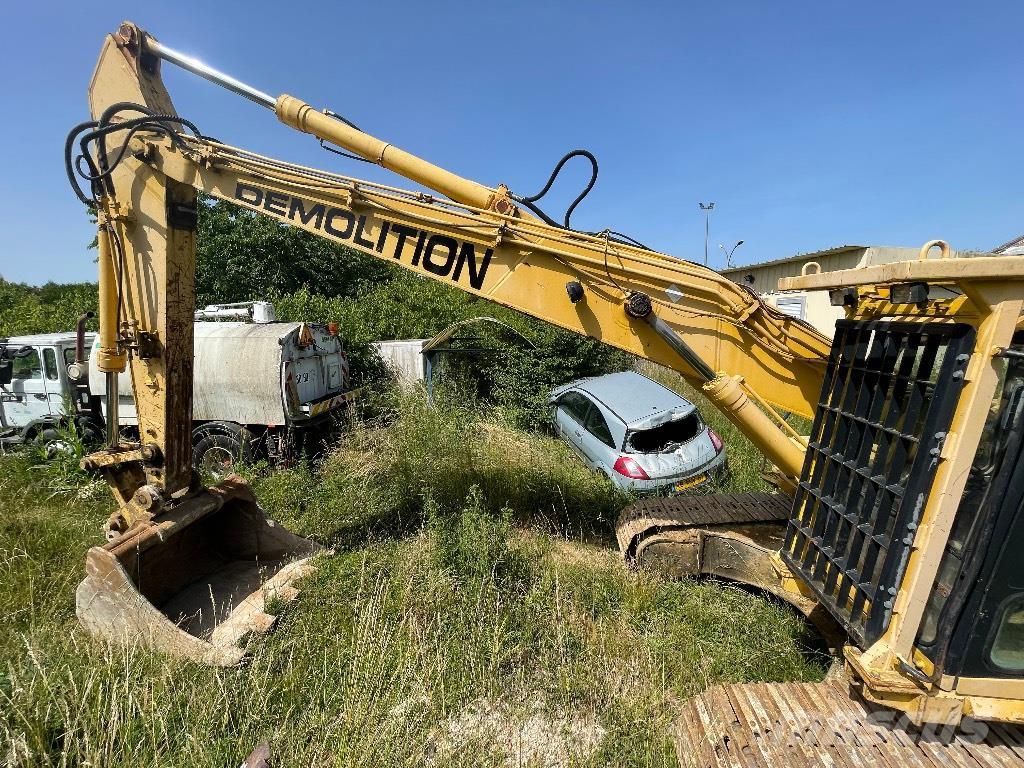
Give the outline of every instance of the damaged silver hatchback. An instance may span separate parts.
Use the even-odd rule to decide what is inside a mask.
[[[721,439],[703,420],[693,403],[661,385],[634,371],[622,372],[574,381],[553,390],[549,399],[553,424],[559,436],[571,445],[589,466],[604,473],[619,487],[641,493],[677,493],[699,487],[727,471],[726,451]]]

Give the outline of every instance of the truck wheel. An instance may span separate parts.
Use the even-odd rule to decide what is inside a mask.
[[[104,439],[104,430],[90,422],[85,422],[79,425],[79,430],[83,444],[87,449],[91,449],[101,444]]]
[[[209,433],[200,438],[193,448],[193,466],[198,471],[208,473],[216,479],[222,478],[234,471],[235,464],[247,454],[241,435],[232,435],[219,433]]]
[[[44,448],[47,459],[52,459],[59,454],[64,453],[70,455],[74,453],[74,448],[58,430],[52,428],[48,428],[41,431],[36,438],[36,442]]]

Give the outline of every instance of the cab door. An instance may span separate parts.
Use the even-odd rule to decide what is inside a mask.
[[[50,415],[50,407],[39,348],[33,348],[26,356],[14,358],[12,362],[12,380],[1,393],[7,426],[22,428],[36,420]]]
[[[71,394],[67,390],[67,374],[65,366],[62,360],[63,350],[53,347],[42,347],[43,375],[50,415],[65,415],[66,411],[65,404],[66,396]]]

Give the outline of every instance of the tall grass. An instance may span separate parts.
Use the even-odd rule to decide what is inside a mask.
[[[557,440],[518,433],[468,408],[428,408],[419,396],[398,398],[384,419],[357,421],[338,448],[317,464],[252,476],[257,493],[271,514],[290,528],[334,546],[270,635],[253,640],[249,663],[235,669],[214,670],[137,649],[108,648],[84,636],[74,620],[73,595],[87,546],[98,543],[98,528],[109,512],[106,498],[39,492],[31,456],[0,456],[0,765],[237,766],[258,741],[269,740],[278,765],[672,765],[676,761],[665,732],[680,700],[716,681],[816,679],[824,670],[804,649],[803,626],[785,610],[746,593],[710,583],[674,582],[624,571],[610,542],[611,523],[622,500],[606,479],[587,470]]]

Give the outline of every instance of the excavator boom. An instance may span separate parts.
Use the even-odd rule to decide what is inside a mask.
[[[124,445],[118,437],[116,405],[110,406],[107,448],[86,458],[86,465],[105,472],[119,505],[107,526],[109,544],[90,553],[89,578],[79,593],[82,621],[99,634],[112,634],[139,612],[131,584],[151,590],[171,627],[147,619],[141,625],[150,636],[155,622],[168,637],[184,626],[202,627],[204,637],[213,637],[209,615],[229,616],[229,607],[256,597],[254,574],[282,570],[289,557],[305,558],[317,548],[297,537],[260,547],[268,538],[245,529],[261,517],[255,506],[244,513],[222,512],[220,506],[254,505],[236,477],[224,492],[203,490],[192,475],[189,446],[197,191],[227,201],[675,369],[697,385],[751,438],[780,470],[782,483],[794,488],[805,448],[774,407],[810,417],[828,353],[829,343],[811,327],[764,304],[756,295],[706,268],[625,242],[609,231],[588,234],[552,225],[522,210],[507,187],[489,188],[451,173],[286,95],[275,99],[168,48],[128,22],[106,40],[88,93],[93,120],[68,139],[66,154],[71,179],[75,138],[88,168],[89,194],[74,182],[79,196],[96,210],[99,223],[100,341],[96,359],[112,388],[117,374],[130,365],[140,428],[140,445]],[[163,60],[181,65],[271,110],[285,123],[394,171],[439,193],[411,192],[275,160],[204,137],[196,125],[177,115],[159,74]],[[176,539],[202,567],[197,582],[186,569],[170,569],[163,585],[147,565],[161,566],[160,524],[172,519]],[[221,533],[228,540],[254,542],[240,551],[211,553],[208,540],[187,533],[196,516],[237,523]],[[211,578],[223,584],[200,621],[169,597],[189,591],[202,595]],[[131,539],[135,552],[153,550],[147,556],[128,559],[124,541]],[[234,658],[199,645],[201,657]],[[103,595],[126,594],[120,608]],[[237,589],[227,573],[245,572]],[[257,611],[251,626],[271,623]]]

